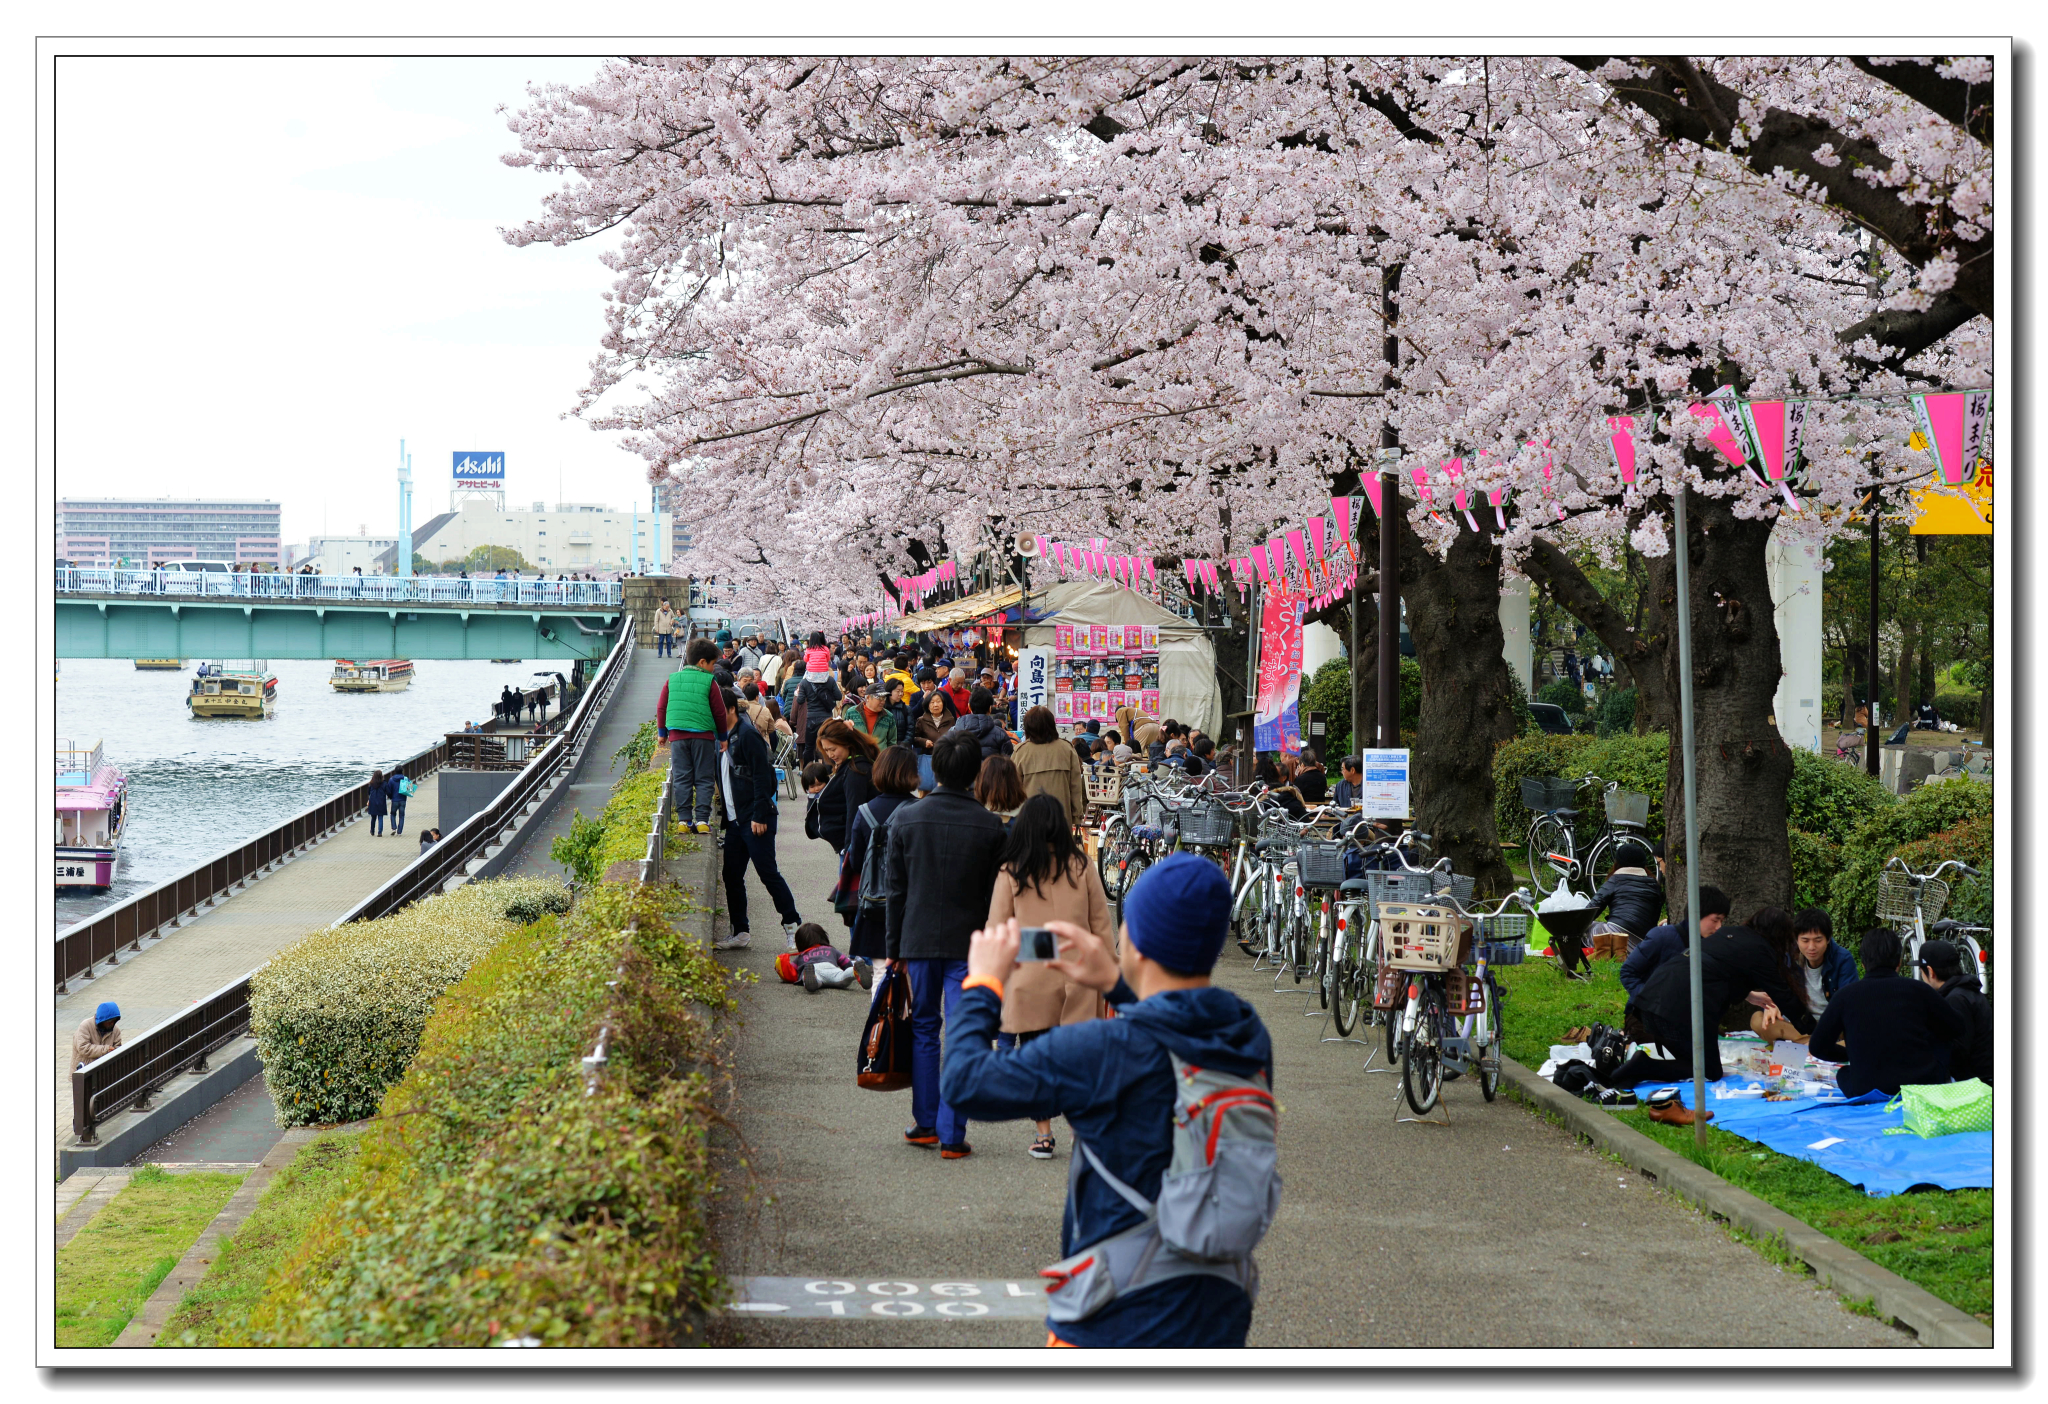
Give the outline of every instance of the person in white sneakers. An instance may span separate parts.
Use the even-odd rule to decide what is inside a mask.
[[[792,894],[776,863],[776,777],[774,763],[757,729],[746,723],[734,694],[726,690],[722,698],[726,743],[720,757],[718,790],[723,824],[723,873],[731,935],[714,943],[714,949],[738,949],[750,946],[746,869],[750,861],[782,920],[786,951],[797,951],[796,933],[801,920]]]

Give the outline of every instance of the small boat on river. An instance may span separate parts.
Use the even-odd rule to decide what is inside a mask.
[[[125,774],[105,759],[101,741],[83,747],[62,739],[56,744],[55,831],[55,887],[105,889],[112,884],[127,813],[127,786]]]
[[[230,660],[201,663],[187,699],[193,717],[222,718],[228,717],[260,719],[274,711],[277,681],[263,660]]]
[[[138,658],[134,660],[134,667],[138,670],[183,671],[185,660],[172,658]]]
[[[404,691],[413,679],[413,663],[408,659],[355,660],[337,659],[329,683],[336,692],[351,693]]]

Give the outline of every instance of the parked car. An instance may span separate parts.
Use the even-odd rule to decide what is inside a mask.
[[[1568,714],[1558,704],[1533,702],[1529,704],[1532,718],[1543,733],[1555,735],[1568,735],[1574,732]]]

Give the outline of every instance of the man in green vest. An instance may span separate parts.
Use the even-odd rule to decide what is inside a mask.
[[[686,666],[670,676],[658,699],[656,722],[659,741],[669,747],[673,802],[678,823],[689,823],[697,834],[709,833],[712,802],[717,781],[716,767],[719,739],[727,729],[725,707],[713,680],[720,649],[714,642],[699,637],[686,646]]]

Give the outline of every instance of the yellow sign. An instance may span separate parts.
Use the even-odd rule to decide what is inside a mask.
[[[1975,482],[1954,488],[1936,487],[1918,489],[1911,494],[1919,510],[1910,529],[1912,534],[1993,534],[1993,465],[1988,461],[1981,464]]]

